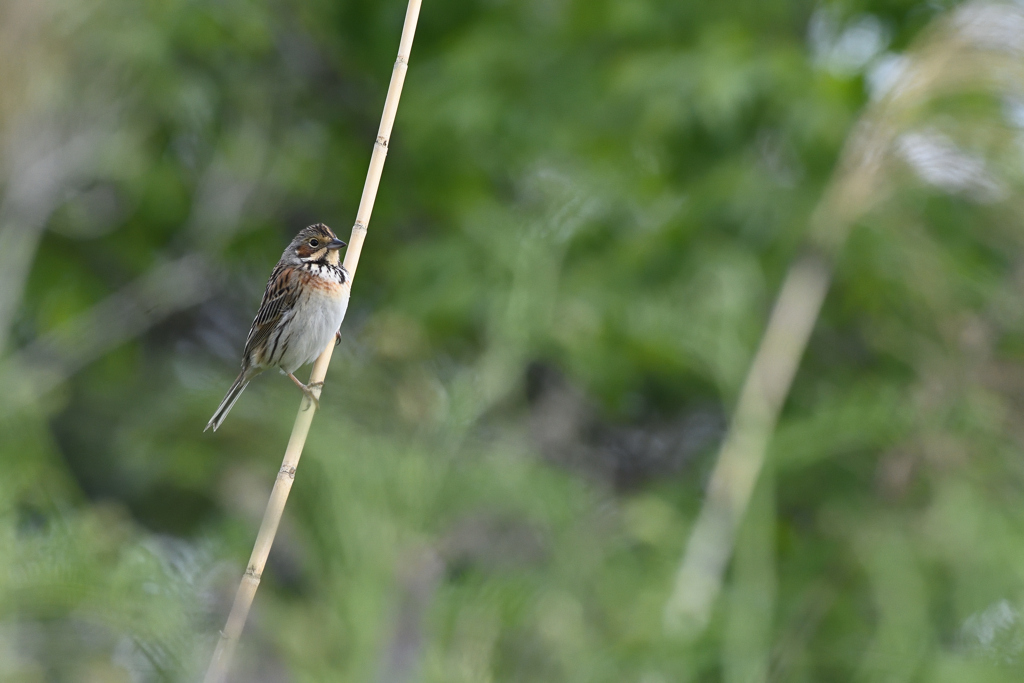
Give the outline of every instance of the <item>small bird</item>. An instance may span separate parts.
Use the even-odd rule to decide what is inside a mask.
[[[315,224],[301,230],[284,251],[270,278],[259,309],[248,335],[243,353],[241,371],[204,430],[217,430],[249,382],[266,369],[277,367],[296,384],[318,409],[320,403],[311,388],[323,383],[303,384],[293,373],[300,367],[315,360],[324,350],[333,335],[336,339],[349,302],[348,273],[340,261],[339,248],[346,246],[325,224]]]

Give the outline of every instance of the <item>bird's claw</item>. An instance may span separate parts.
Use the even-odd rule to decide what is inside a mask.
[[[322,388],[323,384],[323,381],[311,382],[307,385],[303,383],[291,373],[287,373],[292,380],[309,400],[311,405],[317,410],[319,410],[319,402],[318,398],[313,390],[315,388]]]
[[[311,383],[303,387],[303,393],[309,400],[311,405],[317,412],[319,409],[319,401],[312,389],[318,386],[322,388],[323,382],[317,382],[315,383]]]
[[[341,334],[339,329],[335,334],[335,347],[340,344],[341,340]]]

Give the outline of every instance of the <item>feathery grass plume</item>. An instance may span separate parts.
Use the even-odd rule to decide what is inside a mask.
[[[254,597],[288,497],[315,410],[305,410],[300,406],[279,472],[272,490],[250,559],[241,581],[233,604],[205,677],[205,683],[219,683],[224,680]],[[350,287],[355,274],[372,211],[403,86],[422,0],[410,0],[405,17],[398,54],[387,93],[380,124],[344,262],[349,275],[346,286]],[[333,338],[314,364],[309,382],[311,386],[324,381],[334,348]],[[318,398],[322,389],[320,385],[313,388]]]
[[[666,631],[696,638],[709,621],[737,535],[764,465],[768,445],[829,287],[835,259],[840,254],[853,225],[888,197],[897,164],[908,162],[927,183],[984,201],[1001,198],[1000,187],[978,160],[971,159],[921,125],[922,114],[937,98],[965,91],[989,91],[1008,98],[1019,97],[1024,85],[1024,11],[1010,4],[974,3],[957,10],[924,34],[887,90],[870,105],[847,141],[836,172],[812,216],[807,252],[790,267],[745,381],[731,423],[716,460],[703,506],[691,533],[663,614]]]

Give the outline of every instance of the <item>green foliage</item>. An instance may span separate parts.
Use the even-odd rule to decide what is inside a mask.
[[[945,4],[914,2],[716,2],[540,0],[476,2],[425,3],[383,181],[345,325],[294,490],[238,654],[237,680],[358,681],[1014,681],[1021,662],[1024,537],[1021,407],[1024,322],[1020,304],[1020,92],[977,66],[975,86],[924,100],[898,127],[919,135],[891,155],[876,207],[855,226],[773,442],[708,632],[688,643],[663,631],[662,613],[716,450],[777,292],[859,115]],[[205,665],[247,556],[300,399],[290,382],[269,374],[254,382],[216,435],[201,431],[231,380],[266,277],[293,232],[317,220],[345,233],[358,199],[404,13],[402,2],[9,1],[0,11],[2,178],[0,213],[0,425],[0,681],[196,680]],[[959,168],[959,185],[933,172]],[[945,164],[921,154],[953,149]]]

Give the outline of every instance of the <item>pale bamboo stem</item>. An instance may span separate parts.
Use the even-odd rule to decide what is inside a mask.
[[[240,583],[232,608],[204,679],[205,683],[223,683],[257,589],[293,483],[296,471],[315,411],[310,410],[309,400],[303,397],[279,472],[269,499],[247,568]],[[377,138],[374,145],[364,186],[344,263],[349,275],[347,286],[351,289],[372,211],[403,86],[422,0],[409,0],[398,55],[387,94]],[[333,353],[334,343],[333,339],[314,363],[310,378],[311,388],[319,399],[321,386],[314,383],[323,382]]]
[[[909,64],[884,98],[870,106],[848,140],[840,165],[812,219],[809,240],[818,255],[800,259],[790,268],[744,384],[726,437],[722,444],[709,483],[706,498],[689,537],[663,617],[666,631],[693,638],[706,628],[732,552],[737,530],[766,459],[769,442],[829,287],[833,260],[841,251],[854,222],[882,200],[892,187],[886,170],[902,128],[907,127],[924,102],[936,94],[985,83],[999,87],[1020,77],[1020,43],[992,41],[991,37],[1021,19],[1018,9],[969,4],[938,25],[910,54]]]
[[[818,257],[807,257],[793,266],[787,276],[751,369],[741,392],[733,423],[722,447],[708,487],[707,499],[691,534],[665,612],[665,625],[670,632],[687,634],[700,631],[706,625],[714,599],[719,591],[726,565],[732,552],[732,543],[762,468],[769,440],[781,408],[798,367],[828,289],[831,274],[829,265]]]
[[[833,259],[843,248],[854,220],[868,210],[884,193],[882,159],[865,151],[890,147],[892,131],[876,124],[867,137],[852,135],[839,171],[813,215],[809,241],[814,251],[791,265],[742,388],[731,424],[719,452],[709,483],[706,498],[689,537],[664,614],[664,626],[668,632],[690,637],[701,633],[709,621],[733,549],[736,533],[764,464],[770,439],[816,322],[830,284]]]

